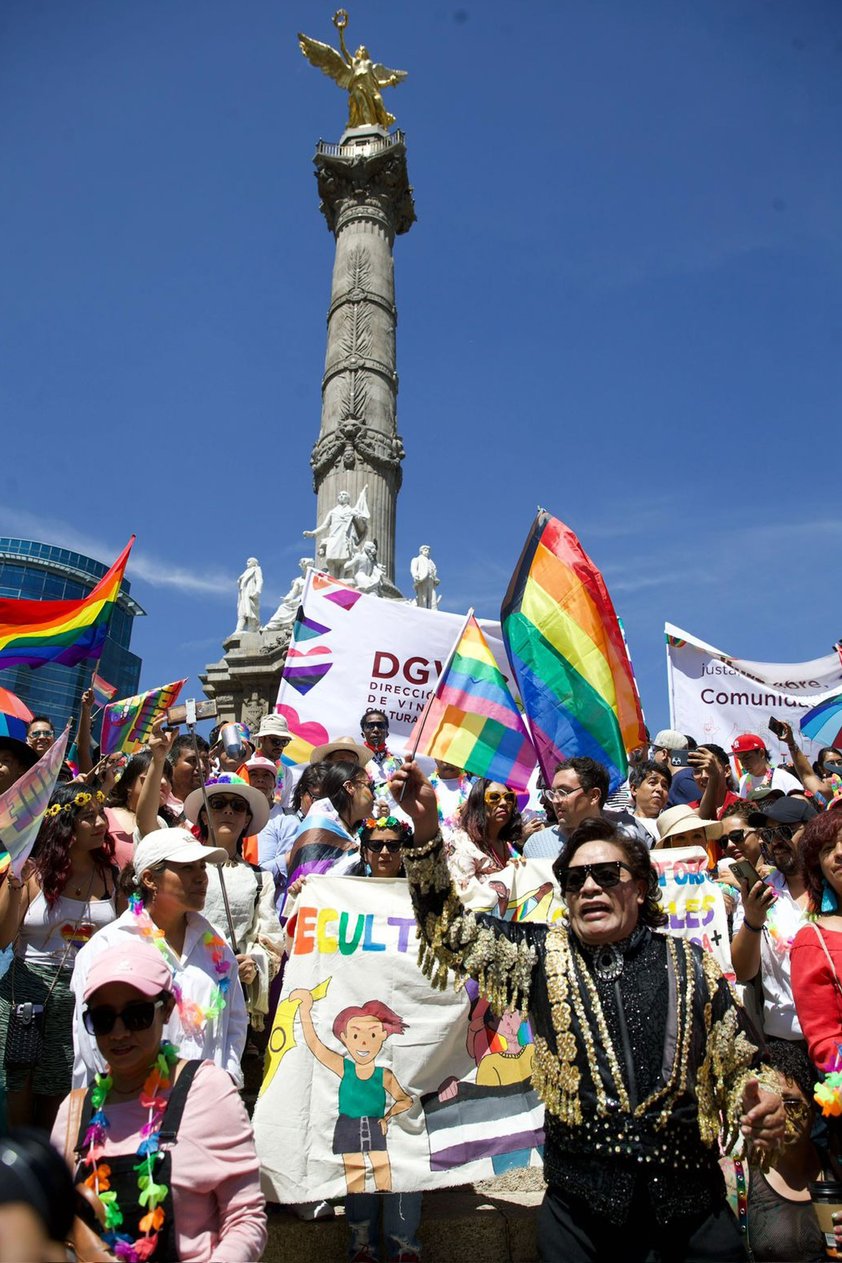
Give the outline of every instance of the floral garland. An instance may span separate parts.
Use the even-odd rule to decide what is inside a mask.
[[[56,803],[46,809],[44,818],[55,818],[63,812],[69,812],[76,808],[81,808],[93,801],[100,805],[105,802],[105,796],[100,789],[92,792],[80,791],[76,793],[73,799],[63,804]]]
[[[199,1035],[208,1021],[216,1020],[224,1010],[231,983],[230,974],[231,962],[226,956],[224,939],[210,929],[203,934],[202,943],[210,954],[214,974],[218,980],[213,989],[209,1004],[204,1006],[184,997],[181,986],[174,981],[172,989],[182,1026],[185,1032],[195,1037]],[[140,934],[159,950],[172,969],[170,957],[171,951],[162,929],[154,924],[139,895],[132,895],[129,899],[129,906],[135,918]]]
[[[842,1044],[837,1044],[837,1051],[835,1060],[825,1073],[824,1079],[814,1085],[814,1100],[821,1107],[822,1113],[825,1117],[837,1117],[842,1115]]]
[[[804,914],[793,932],[788,935],[782,932],[779,922],[783,901],[777,898],[767,913],[765,927],[768,931],[774,952],[779,958],[784,959],[789,956],[795,936],[807,921],[807,917]]]
[[[169,1192],[168,1186],[155,1181],[154,1167],[164,1157],[159,1148],[159,1134],[167,1106],[167,1097],[163,1095],[172,1085],[179,1050],[165,1040],[140,1093],[140,1104],[149,1110],[147,1122],[141,1130],[137,1155],[140,1160],[134,1169],[138,1174],[139,1204],[147,1210],[138,1223],[140,1235],[136,1239],[119,1230],[124,1221],[115,1190],[110,1187],[111,1168],[101,1160],[110,1123],[105,1113],[105,1103],[114,1083],[110,1074],[97,1074],[91,1092],[91,1101],[94,1109],[83,1143],[88,1152],[83,1160],[91,1170],[84,1182],[99,1197],[104,1209],[104,1240],[117,1258],[125,1263],[139,1263],[150,1258],[157,1246],[159,1232],[165,1221],[165,1213],[162,1206]]]

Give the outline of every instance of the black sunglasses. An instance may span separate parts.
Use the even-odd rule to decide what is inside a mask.
[[[581,892],[588,876],[592,877],[595,883],[602,889],[612,888],[621,882],[621,873],[623,869],[633,875],[632,870],[627,864],[615,860],[575,866],[569,868],[561,872],[559,876],[559,884],[563,894]]]
[[[220,811],[229,808],[236,813],[244,813],[249,811],[249,806],[245,799],[238,796],[222,794],[215,794],[208,797],[208,805],[214,810]]]
[[[748,827],[745,829],[734,830],[726,834],[722,834],[718,840],[723,847],[729,843],[737,845],[741,843],[748,834],[757,832],[752,828]]]
[[[390,855],[399,852],[402,844],[398,841],[376,840],[370,840],[364,844],[364,848],[376,854],[380,854],[384,848]]]
[[[163,999],[128,1003],[122,1010],[116,1010],[108,1006],[98,1006],[86,1009],[83,1014],[83,1023],[89,1034],[103,1036],[111,1033],[118,1018],[122,1020],[124,1028],[130,1032],[137,1032],[149,1029],[153,1024],[156,1011],[163,1006]]]

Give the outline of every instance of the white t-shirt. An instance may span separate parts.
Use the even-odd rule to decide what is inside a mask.
[[[806,911],[797,904],[790,893],[784,875],[775,869],[765,880],[777,892],[778,897],[768,914],[760,935],[760,969],[764,996],[763,1027],[765,1035],[791,1040],[803,1038],[792,994],[790,963],[790,950],[792,942],[799,929],[806,923]],[[743,926],[744,912],[742,900],[738,898],[733,918],[733,935]]]
[[[786,794],[794,790],[803,791],[803,786],[799,780],[783,768],[773,768],[771,780],[767,782],[766,775],[754,775],[744,772],[740,778],[739,787],[740,797],[747,798],[751,792],[767,785],[773,790],[779,790]]]

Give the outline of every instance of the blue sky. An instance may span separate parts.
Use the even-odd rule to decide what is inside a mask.
[[[837,591],[842,527],[837,471],[842,370],[842,153],[842,7],[832,0],[673,0],[426,4],[361,0],[351,7],[348,40],[411,76],[388,99],[406,135],[419,222],[396,243],[400,431],[408,452],[398,507],[397,580],[408,589],[408,559],[428,541],[442,576],[443,608],[494,616],[538,503],[567,521],[603,571],[628,635],[650,727],[668,720],[663,638],[665,618],[738,657],[793,662],[825,654],[842,631]],[[303,60],[294,33],[330,40],[332,5],[248,0],[9,0],[0,9],[0,147],[5,159],[0,211],[0,408],[4,437],[0,484],[0,531],[70,545],[110,562],[134,530],[139,538],[128,574],[149,618],[137,621],[132,647],[144,657],[143,686],[197,672],[217,656],[235,621],[235,578],[252,552],[264,565],[266,612],[288,587],[316,508],[307,460],[317,433],[333,243],[320,214],[311,161],[317,139],[338,140],[345,122],[345,95]]]

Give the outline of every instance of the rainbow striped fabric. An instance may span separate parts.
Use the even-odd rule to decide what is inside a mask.
[[[475,617],[469,615],[450,660],[445,665],[429,707],[422,721],[424,735],[418,745],[421,752],[516,789],[524,790],[536,765],[536,753],[520,713]]]
[[[186,681],[186,677],[180,680],[110,704],[104,708],[100,743],[103,756],[115,752],[134,753],[144,746],[152,733],[153,726],[176,701]]]
[[[116,601],[135,536],[131,539],[112,567],[87,597],[79,600],[46,601],[5,598],[0,599],[0,668],[26,665],[34,669],[52,661],[72,666],[89,659],[98,659],[102,652],[113,607]]]
[[[501,611],[503,637],[544,775],[551,781],[557,762],[573,756],[590,756],[608,768],[612,792],[624,781],[628,769],[627,752],[646,741],[644,723],[631,664],[617,616],[601,575],[572,530],[544,510],[539,510],[508,588]]]

